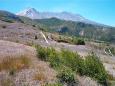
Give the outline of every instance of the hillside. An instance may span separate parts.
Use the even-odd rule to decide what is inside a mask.
[[[21,44],[11,42],[0,40],[0,86],[26,86],[24,85],[33,86],[37,86],[45,84],[47,82],[54,83],[56,80],[56,73],[53,69],[52,70],[48,64],[38,59],[37,59],[36,55],[36,51],[35,48]],[[39,78],[35,78],[38,76],[39,76]]]
[[[115,37],[114,32],[115,34],[115,28],[113,27],[104,25],[90,24],[82,22],[77,22],[69,21],[61,20],[56,18],[44,19],[38,19],[40,20],[36,19],[34,20],[33,18],[33,20],[26,17],[18,16],[15,15],[11,13],[4,11],[0,11],[1,20],[6,21],[8,22],[10,19],[10,22],[17,21],[17,22],[21,22],[27,24],[32,25],[37,28],[40,29],[45,30],[43,31],[54,32],[64,35],[62,34],[72,36],[77,36],[90,39],[91,40],[97,40],[104,41],[108,42],[115,43]]]
[[[18,22],[22,22],[24,21],[20,21],[22,20],[16,15],[12,13],[2,10],[0,10],[0,20],[12,23],[13,22],[17,21]]]
[[[84,22],[78,22],[66,21],[54,18],[48,19],[34,20],[28,19],[30,18],[18,16],[14,17],[15,15],[11,13],[5,11],[5,12],[1,11],[0,26],[0,57],[0,86],[7,86],[11,85],[16,86],[26,86],[24,85],[31,86],[102,86],[100,85],[108,86],[113,84],[113,86],[114,86],[115,76],[115,53],[114,34],[115,32],[114,27],[106,26],[101,26],[83,23]],[[105,36],[106,40],[100,39],[100,38]],[[6,14],[7,13],[9,15],[4,16],[2,13]],[[4,21],[8,19],[9,20],[10,18],[10,22],[8,21]],[[101,42],[103,41],[108,41],[106,42]],[[93,39],[94,40],[89,40],[89,39]],[[107,42],[112,42],[112,45],[111,43]],[[102,40],[100,41],[97,40]]]
[[[115,28],[113,27],[105,26],[90,24],[85,23],[81,22],[76,22],[68,21],[60,20],[56,18],[50,18],[52,19],[48,19],[34,20],[37,22],[41,24],[46,25],[44,26],[48,28],[47,32],[48,31],[51,31],[56,32],[62,34],[74,36],[78,36],[91,39],[105,41],[109,42],[113,42],[114,44],[115,37],[114,32],[115,34]]]

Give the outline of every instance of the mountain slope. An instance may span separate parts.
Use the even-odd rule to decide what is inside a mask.
[[[40,29],[50,32],[55,32],[66,35],[77,36],[84,37],[90,39],[99,40],[104,41],[111,42],[115,43],[115,29],[114,27],[106,26],[99,25],[95,24],[89,24],[82,22],[76,21],[78,22],[71,21],[61,20],[56,18],[44,19],[31,19],[27,17],[19,16],[18,16],[6,11],[0,11],[0,20],[10,22],[19,22],[31,25],[38,28],[39,29]]]
[[[49,27],[48,30],[49,31],[57,32],[61,34],[72,35],[76,36],[80,36],[85,37],[90,39],[99,40],[111,42],[115,42],[114,39],[115,41],[115,29],[114,27],[106,26],[97,25],[91,24],[87,24],[82,22],[78,22],[66,21],[54,18],[50,18],[52,19],[46,19],[34,20],[40,24],[42,24],[46,26],[44,27]]]
[[[0,20],[8,22],[12,22],[17,21],[18,22],[22,22],[20,18],[16,15],[12,13],[2,10],[0,10]]]
[[[78,14],[74,14],[67,12],[58,12],[60,13],[52,12],[38,12],[36,9],[32,8],[27,8],[29,9],[25,9],[25,10],[18,13],[17,14],[17,15],[22,16],[28,17],[32,19],[42,19],[53,18],[54,17],[62,20],[73,21],[79,21],[87,23],[92,23],[92,24],[96,22],[94,22],[89,20]]]
[[[114,63],[113,63],[108,60],[112,60],[114,62],[115,59],[110,56],[105,54],[103,48],[97,47],[93,49],[93,46],[90,45],[90,42],[85,45],[72,45],[68,43],[61,43],[54,41],[56,40],[51,39],[52,34],[47,32],[45,33],[47,38],[49,42],[49,44],[47,44],[40,33],[41,31],[38,29],[47,29],[47,31],[53,31],[62,34],[66,34],[77,36],[84,36],[84,33],[88,34],[86,35],[93,34],[97,37],[100,36],[101,36],[102,33],[106,35],[103,37],[110,37],[110,35],[114,35],[114,29],[115,28],[109,27],[105,27],[89,24],[84,23],[82,22],[78,22],[66,21],[54,18],[48,19],[34,20],[24,17],[17,16],[23,23],[15,21],[13,23],[5,22],[0,20],[0,39],[4,40],[15,41],[13,42],[23,43],[20,45],[12,43],[1,42],[1,55],[6,55],[15,54],[16,56],[21,55],[27,56],[32,54],[33,55],[34,53],[35,57],[30,55],[30,60],[32,64],[28,65],[29,64],[23,63],[20,64],[20,59],[18,59],[19,61],[19,65],[16,65],[16,70],[19,67],[23,69],[21,70],[16,71],[14,70],[6,70],[6,72],[2,71],[0,73],[0,84],[1,86],[5,86],[3,85],[1,85],[1,81],[4,84],[4,81],[8,81],[11,80],[11,82],[16,82],[17,86],[21,86],[25,85],[32,86],[38,86],[40,82],[40,80],[42,81],[43,79],[44,83],[44,84],[54,80],[55,74],[51,68],[53,66],[58,66],[58,64],[63,63],[59,68],[66,68],[66,64],[67,64],[67,68],[69,67],[70,69],[75,67],[76,65],[76,61],[78,61],[73,59],[77,57],[72,53],[65,52],[65,54],[62,53],[62,54],[64,58],[62,58],[61,53],[57,52],[53,49],[45,48],[49,50],[44,50],[43,48],[37,48],[37,50],[38,54],[37,55],[42,55],[38,57],[39,59],[37,59],[36,55],[36,51],[33,51],[34,47],[33,45],[39,45],[49,47],[53,47],[57,50],[62,50],[62,48],[65,49],[77,52],[85,55],[89,53],[90,52],[94,51],[100,58],[104,58],[104,61],[107,56],[106,64],[110,64],[111,69],[107,68],[107,71],[110,71],[110,75],[112,70],[112,72],[113,76],[115,72],[114,65]],[[80,82],[80,85],[84,85],[89,86],[90,84],[94,86],[96,82],[93,81],[87,77],[80,77],[82,78],[76,77],[78,78],[78,82]],[[69,77],[68,75],[68,71],[67,74],[65,70],[64,74],[66,80],[66,76],[65,75],[67,75],[67,78],[70,77],[69,80],[71,80],[75,81],[73,79],[73,74],[74,72],[70,70]],[[48,57],[50,62],[51,60],[52,64],[48,62],[46,62],[46,65],[39,60],[42,57],[44,58]],[[5,65],[5,69],[9,69],[9,65],[11,68],[15,67],[15,65],[13,62],[12,64],[12,59],[7,61],[11,61],[11,65],[14,64],[14,66],[13,67],[8,64],[8,67],[6,66]],[[91,72],[93,76],[99,76],[99,77],[104,74],[102,73],[96,74],[97,72],[97,71],[93,73]],[[26,44],[33,47],[31,47],[32,49],[32,51],[24,47],[29,47],[24,45],[22,44]],[[97,67],[92,67],[92,63],[91,65],[91,69],[97,70]],[[94,34],[95,31],[99,31],[101,30],[103,32],[97,33]],[[80,69],[82,67],[86,69],[84,70],[86,71],[87,66],[85,67],[81,65]],[[6,60],[4,60],[3,65],[7,60],[6,58],[5,58]],[[58,71],[56,69],[56,75]],[[86,28],[86,32],[82,30],[85,30]],[[42,79],[38,77],[40,77],[41,75]],[[112,28],[113,31],[111,31],[111,28]],[[76,69],[74,69],[75,71],[76,74]],[[103,80],[103,77],[100,79]],[[90,38],[93,38],[93,36],[91,35],[92,37]],[[28,62],[24,60],[24,62]],[[17,60],[15,63],[17,64]],[[56,34],[53,35],[57,36]],[[81,61],[78,62],[82,62],[82,59]],[[46,76],[49,75],[50,77]],[[12,57],[14,56],[12,55],[11,55]],[[92,62],[97,62],[95,61],[94,61]],[[42,26],[47,26],[45,27]],[[109,32],[110,34],[107,33]],[[13,45],[18,45],[16,46]],[[39,54],[40,53],[41,51],[41,54]],[[24,68],[26,68],[27,66],[27,69]],[[8,75],[8,80],[7,78]],[[89,82],[91,81],[92,83]],[[79,32],[80,30],[80,34]],[[105,30],[105,34],[104,32]],[[50,52],[51,50],[51,54]],[[59,60],[58,58],[59,56]],[[60,58],[61,56],[61,60]],[[32,71],[31,69],[32,67]],[[51,77],[52,75],[52,79]],[[27,84],[26,82],[27,80]]]

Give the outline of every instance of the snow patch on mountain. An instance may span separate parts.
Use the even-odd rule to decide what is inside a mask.
[[[26,9],[16,14],[18,15],[28,17],[34,19],[40,19],[53,18],[53,17],[64,20],[78,21],[83,21],[86,19],[84,17],[78,14],[74,14],[67,12],[62,12],[58,13],[54,12],[39,12],[35,9],[33,8],[30,8]]]
[[[90,24],[96,24],[100,25],[100,24],[93,21],[89,20],[85,18],[79,14],[75,14],[68,12],[40,12],[33,8],[28,8],[18,13],[17,14],[17,15],[22,16],[28,17],[32,19],[44,19],[53,18],[57,18],[62,20],[71,21],[77,21],[75,22],[79,21],[77,22],[82,22]]]

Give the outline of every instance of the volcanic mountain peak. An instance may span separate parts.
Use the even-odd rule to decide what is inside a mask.
[[[17,15],[24,16],[34,19],[39,19],[52,18],[54,17],[60,19],[65,20],[78,21],[84,21],[85,19],[85,18],[78,14],[73,14],[69,12],[64,12],[66,11],[62,12],[38,12],[36,9],[32,8],[29,8],[25,9],[25,10],[18,13],[17,14]]]
[[[18,15],[28,17],[33,19],[37,19],[35,18],[37,17],[39,13],[36,9],[32,8],[28,8],[16,14]]]

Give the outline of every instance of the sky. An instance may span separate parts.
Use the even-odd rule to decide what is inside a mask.
[[[108,25],[115,26],[115,0],[0,0],[0,10],[4,10],[14,13],[16,13],[25,9],[29,7],[35,8],[37,10],[41,12],[45,12],[43,11],[49,12],[47,11],[54,12],[60,12],[64,11],[69,12],[76,14],[79,14],[88,19],[93,21],[97,21],[96,22]]]

